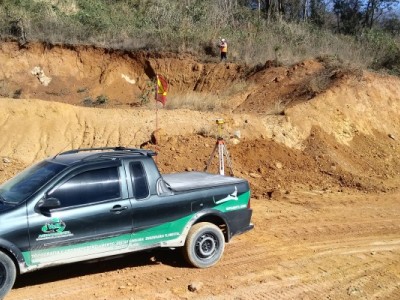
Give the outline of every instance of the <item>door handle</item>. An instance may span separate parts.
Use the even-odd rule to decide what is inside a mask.
[[[115,205],[110,211],[111,213],[115,213],[118,214],[125,210],[129,209],[128,208],[127,206]]]

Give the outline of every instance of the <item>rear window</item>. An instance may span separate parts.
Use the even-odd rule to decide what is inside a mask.
[[[133,162],[130,164],[131,170],[132,178],[134,194],[135,199],[143,199],[149,196],[149,190],[147,178],[142,164],[141,162]]]

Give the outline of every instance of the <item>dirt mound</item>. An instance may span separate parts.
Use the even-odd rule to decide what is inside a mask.
[[[9,159],[15,163],[7,163],[0,171],[2,181],[15,170],[19,170],[21,165],[26,165],[70,148],[82,148],[120,145],[130,147],[139,147],[143,145],[159,152],[158,163],[162,172],[173,172],[185,170],[203,170],[215,144],[216,126],[213,121],[217,116],[211,113],[202,113],[185,110],[159,111],[159,122],[162,132],[159,136],[157,146],[151,143],[150,137],[155,128],[155,118],[154,111],[133,109],[103,109],[78,107],[65,104],[33,100],[1,99],[0,104],[0,117],[3,121],[0,139],[0,156]],[[254,195],[258,197],[270,196],[272,192],[284,192],[300,188],[335,191],[351,188],[373,191],[387,190],[395,187],[395,180],[400,175],[400,156],[395,149],[399,147],[399,142],[381,134],[369,135],[358,133],[348,145],[341,143],[332,135],[327,134],[321,127],[313,127],[308,137],[302,141],[302,147],[297,149],[271,139],[265,138],[266,131],[262,121],[248,115],[225,116],[228,123],[223,131],[233,160],[235,175],[246,178],[251,182]],[[212,172],[216,172],[217,159],[214,159]],[[239,133],[241,139],[231,139],[234,135]]]
[[[180,109],[158,111],[159,126],[164,132],[158,146],[160,168],[165,172],[193,169],[202,170],[214,146],[217,130],[214,120],[223,117],[226,121],[224,132],[227,141],[239,133],[240,138],[228,144],[238,175],[249,178],[256,196],[269,196],[273,191],[286,192],[297,187],[310,189],[341,190],[346,187],[372,191],[396,188],[400,173],[400,96],[396,88],[400,82],[398,78],[340,68],[326,60],[311,60],[287,67],[276,67],[269,61],[263,67],[250,68],[245,65],[197,62],[190,54],[160,54],[141,51],[135,53],[95,48],[87,46],[56,46],[29,44],[22,48],[14,43],[2,43],[0,51],[0,93],[11,98],[0,100],[1,133],[0,138],[0,156],[16,162],[5,164],[0,172],[2,181],[15,169],[67,149],[121,145],[129,147],[151,146],[151,135],[156,127],[155,111],[118,105],[135,104],[148,87],[156,72],[164,74],[170,82],[170,95],[189,91],[222,93],[233,86],[243,87],[230,95],[233,105],[225,112],[199,112]],[[94,100],[100,96],[107,96],[109,109],[87,108],[69,104],[80,104],[87,98]],[[52,101],[16,99],[34,97]]]
[[[342,66],[328,57],[315,60],[309,60],[290,66],[285,66],[275,67],[275,62],[267,61],[262,68],[256,68],[248,75],[247,79],[254,83],[248,93],[247,98],[233,111],[238,113],[249,112],[258,114],[269,115],[285,114],[285,110],[296,105],[310,100],[340,85],[349,78],[359,80],[363,79],[363,72],[360,70]]]

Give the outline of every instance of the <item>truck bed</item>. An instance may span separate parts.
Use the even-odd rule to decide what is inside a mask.
[[[164,180],[167,184],[170,189],[177,192],[204,188],[215,187],[223,185],[234,184],[245,182],[245,180],[239,178],[214,174],[207,173],[203,172],[182,172],[180,173],[166,174],[162,176]]]

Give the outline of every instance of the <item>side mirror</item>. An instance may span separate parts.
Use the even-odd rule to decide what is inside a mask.
[[[39,204],[39,208],[43,210],[48,210],[60,207],[61,205],[60,201],[56,198],[45,198],[42,203]]]

